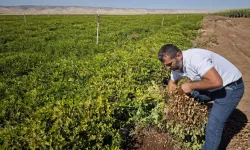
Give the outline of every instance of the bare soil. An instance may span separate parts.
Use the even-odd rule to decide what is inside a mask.
[[[151,128],[142,128],[138,129],[139,128],[135,129],[137,133],[134,135],[129,137],[129,139],[127,139],[126,148],[124,149],[129,150],[159,150],[181,150],[179,149],[185,150],[180,146],[166,133],[155,130],[157,129]]]

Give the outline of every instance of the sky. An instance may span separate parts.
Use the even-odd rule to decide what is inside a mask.
[[[124,8],[138,8],[159,9],[195,9],[216,10],[232,9],[245,8],[250,8],[250,0],[0,0],[0,6],[13,6],[26,5],[30,5],[63,6],[82,6],[103,7]]]

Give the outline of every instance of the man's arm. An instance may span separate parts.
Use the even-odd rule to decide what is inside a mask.
[[[200,81],[196,82],[186,83],[182,85],[182,88],[185,93],[188,93],[192,91],[193,90],[206,90],[218,88],[223,86],[223,81],[221,77],[215,69],[213,66],[212,68],[207,71],[202,77],[203,79]]]

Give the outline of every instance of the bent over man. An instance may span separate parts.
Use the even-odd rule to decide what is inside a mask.
[[[206,127],[205,138],[205,142],[201,150],[217,150],[219,146],[224,126],[225,123],[232,112],[236,107],[242,97],[244,93],[244,84],[242,80],[242,74],[233,64],[223,57],[211,51],[203,49],[195,48],[189,49],[184,51],[180,51],[175,45],[171,44],[166,44],[159,49],[158,57],[161,62],[165,65],[167,69],[171,70],[171,78],[168,83],[168,90],[170,91],[174,90],[177,86],[177,82],[181,77],[186,76],[193,81],[189,83],[184,83],[181,87],[184,92],[189,94],[197,100],[200,101],[205,102],[210,100],[214,100],[214,103],[210,113]]]

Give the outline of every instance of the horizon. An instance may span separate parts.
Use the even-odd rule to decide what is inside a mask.
[[[169,8],[171,9],[165,8],[167,9],[161,8],[157,8],[159,9],[155,8],[126,8],[110,7],[105,7],[89,6],[79,6],[73,5],[69,6],[68,4],[68,6],[56,5],[58,6],[54,5],[7,5],[3,6],[5,5],[0,5],[0,7],[23,7],[27,6],[32,7],[84,7],[99,8],[105,8],[120,9],[143,9],[158,10],[208,10],[210,9],[187,9]],[[215,10],[210,10],[212,11],[217,11]],[[249,8],[244,8],[247,9]],[[244,9],[243,7],[242,9]]]
[[[4,0],[0,2],[0,6],[10,7],[11,6],[52,6],[63,7],[61,6],[68,7],[89,7],[112,8],[127,9],[125,8],[132,9],[164,9],[164,10],[168,9],[189,10],[218,10],[239,9],[250,8],[250,2],[247,0],[223,0],[219,1],[215,0],[206,1],[192,0],[187,1],[183,0],[175,0],[170,1],[158,0],[146,0],[142,1],[138,0],[129,0],[125,1],[117,0],[94,0],[90,1],[86,0],[71,0],[70,2],[66,0],[45,0],[41,1],[35,0],[24,0],[20,1],[16,0]]]

